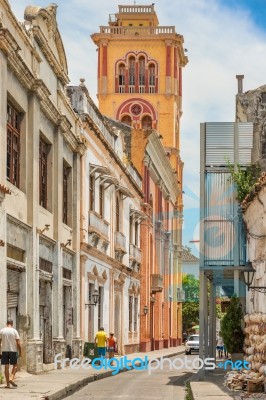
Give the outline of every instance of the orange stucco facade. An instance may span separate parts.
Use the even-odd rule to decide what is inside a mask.
[[[183,45],[183,36],[176,33],[173,26],[160,26],[153,4],[148,6],[119,6],[119,13],[109,16],[109,25],[100,27],[100,32],[92,35],[92,39],[97,46],[98,54],[98,92],[99,108],[102,114],[132,126],[131,149],[131,160],[143,178],[143,186],[144,198],[142,207],[149,220],[141,224],[141,245],[142,255],[141,278],[141,311],[140,315],[141,327],[140,347],[142,352],[180,344],[182,335],[182,306],[176,295],[177,288],[181,288],[181,279],[182,213],[183,209],[182,192],[182,173],[183,165],[180,155],[180,120],[182,113],[182,70],[188,62]],[[163,152],[158,158],[157,150]]]

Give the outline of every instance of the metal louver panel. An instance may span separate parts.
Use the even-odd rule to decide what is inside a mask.
[[[9,308],[16,307],[18,306],[19,286],[20,272],[9,269],[7,269],[7,307]]]
[[[242,165],[248,165],[251,161],[251,150],[253,146],[253,123],[222,123],[206,123],[206,134],[205,138],[206,142],[206,158],[205,162],[206,166],[226,166],[228,159],[230,163],[234,164],[234,153],[235,137],[238,138],[238,143],[237,147],[238,159],[236,162]]]
[[[7,308],[11,308],[18,307],[18,293],[11,293],[7,292]]]

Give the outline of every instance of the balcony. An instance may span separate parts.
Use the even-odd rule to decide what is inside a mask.
[[[126,253],[126,238],[124,234],[120,232],[116,231],[115,234],[115,243],[114,241],[115,246],[115,250],[120,250]]]
[[[104,240],[109,240],[109,226],[108,222],[107,222],[101,218],[101,216],[96,213],[92,211],[90,211],[89,214],[89,228],[88,230],[89,234],[95,233],[96,234],[101,238],[106,239]]]
[[[163,282],[163,276],[159,274],[151,274],[151,293],[162,292],[164,287]]]
[[[122,263],[124,255],[127,253],[126,248],[126,237],[121,232],[117,231],[116,230],[114,239],[115,255],[115,259]]]
[[[101,26],[100,29],[100,33],[102,34],[123,35],[131,35],[164,35],[171,36],[175,34],[175,27],[173,26],[161,26],[149,27],[127,26]]]
[[[131,243],[130,246],[130,258],[133,262],[134,261],[138,263],[141,263],[141,250],[135,245]]]

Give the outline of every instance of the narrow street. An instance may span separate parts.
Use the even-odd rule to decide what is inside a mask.
[[[75,393],[71,396],[68,396],[67,399],[79,400],[86,399],[100,400],[115,399],[138,400],[136,399],[151,400],[185,400],[185,381],[190,378],[194,371],[188,371],[184,369],[178,370],[169,370],[169,367],[165,366],[164,370],[156,370],[151,372],[150,376],[147,371],[140,371],[134,370],[123,373],[88,384],[86,387]],[[170,359],[173,360],[176,358],[184,358],[183,354]],[[188,356],[191,360],[199,355]]]

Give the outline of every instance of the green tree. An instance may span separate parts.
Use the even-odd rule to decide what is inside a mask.
[[[185,302],[183,303],[182,310],[183,328],[183,332],[187,332],[194,325],[198,325],[199,321],[199,279],[195,278],[195,276],[191,274],[183,275],[182,283],[182,287],[185,292]]]
[[[199,280],[195,276],[191,274],[183,275],[182,283],[182,287],[185,292],[185,301],[182,307],[183,329],[183,333],[190,329],[194,325],[199,325]],[[216,304],[216,315],[218,319],[222,319],[224,314],[221,311],[221,304]],[[208,293],[210,293],[210,285],[208,282]]]
[[[244,337],[245,337],[242,329],[243,317],[242,305],[239,299],[236,295],[233,295],[230,301],[230,303],[224,316],[221,322],[221,333],[224,340],[225,345],[229,353],[238,353],[243,352],[243,347]]]

